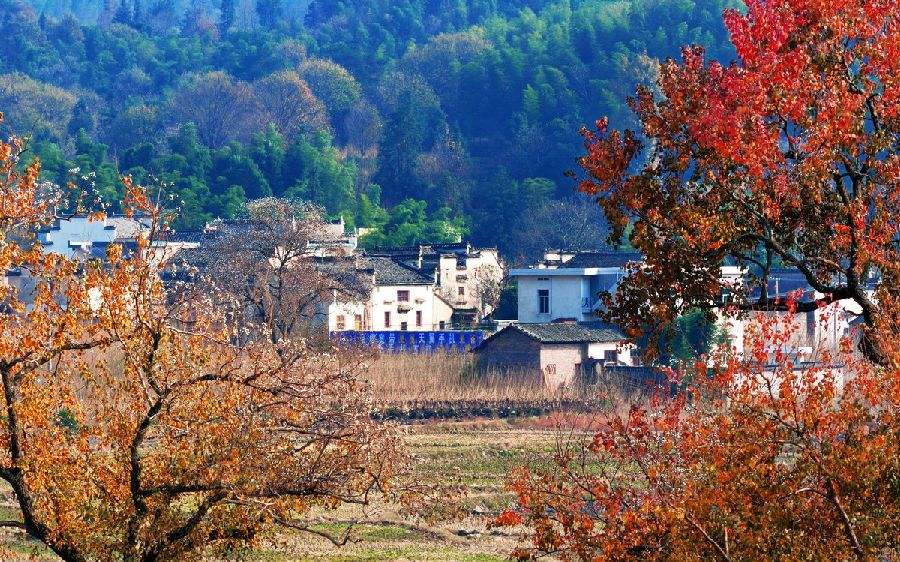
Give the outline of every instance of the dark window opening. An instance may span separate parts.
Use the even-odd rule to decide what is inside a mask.
[[[541,314],[550,314],[550,292],[547,288],[538,290],[539,312]]]

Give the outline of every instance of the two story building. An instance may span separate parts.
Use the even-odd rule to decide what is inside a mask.
[[[453,308],[452,325],[459,327],[470,327],[493,312],[504,276],[504,265],[496,248],[475,248],[467,243],[422,245],[402,248],[379,248],[365,253],[369,256],[387,258],[412,268],[433,281],[441,298]]]
[[[595,321],[602,306],[599,295],[605,292],[614,293],[618,284],[628,273],[629,266],[639,265],[643,259],[638,252],[583,251],[579,252],[551,251],[546,253],[544,260],[532,267],[511,270],[510,276],[518,282],[518,323],[528,324],[567,321],[586,322]],[[788,317],[797,328],[789,340],[783,343],[781,350],[789,350],[802,360],[814,359],[821,350],[837,351],[842,340],[850,333],[852,323],[861,311],[852,301],[843,300],[800,315],[771,311],[737,315],[720,310],[719,325],[724,330],[734,352],[740,355],[749,347],[751,338],[757,333],[759,318]],[[791,296],[807,302],[825,297],[812,289],[800,270],[784,268],[771,270],[768,279],[767,296],[785,299]],[[723,284],[732,288],[721,296],[725,302],[740,297],[750,301],[759,298],[761,286],[747,286],[751,278],[743,268],[725,265],[721,272]],[[875,277],[869,281],[874,285]]]
[[[434,279],[427,276],[417,269],[383,256],[359,256],[353,259],[357,274],[371,277],[371,294],[362,297],[335,292],[333,301],[328,308],[328,328],[330,332],[357,331],[433,331],[449,329],[454,311],[452,305],[443,299],[436,287]]]
[[[601,303],[598,295],[607,291],[612,292],[626,273],[626,265],[642,261],[640,254],[632,252],[589,251],[577,252],[551,251],[546,253],[544,261],[532,267],[510,270],[510,276],[518,282],[518,322],[523,323],[547,323],[563,319],[584,322],[596,320]]]

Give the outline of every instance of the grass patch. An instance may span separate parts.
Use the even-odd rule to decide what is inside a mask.
[[[362,524],[353,526],[350,532],[351,541],[372,542],[378,542],[412,540],[420,537],[422,534],[414,530],[397,525],[374,525]],[[311,526],[314,531],[323,532],[337,538],[343,536],[347,529],[346,525],[335,523],[322,523]]]
[[[347,556],[340,555],[322,558],[310,558],[304,560],[326,560],[330,562],[378,562],[388,560],[406,560],[448,562],[499,562],[508,560],[508,557],[487,553],[475,553],[449,548],[441,547],[431,548],[411,545],[405,547],[381,549],[375,548]]]
[[[22,521],[22,516],[21,512],[18,508],[7,506],[0,506],[0,520],[13,521]]]

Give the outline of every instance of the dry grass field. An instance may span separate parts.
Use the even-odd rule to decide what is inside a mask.
[[[404,426],[405,439],[416,462],[416,477],[420,482],[435,483],[456,482],[464,485],[465,493],[457,500],[462,508],[460,517],[448,521],[428,522],[404,516],[391,506],[375,505],[364,512],[345,510],[321,515],[320,529],[338,535],[344,528],[342,521],[359,518],[365,522],[353,528],[350,542],[339,549],[324,539],[300,533],[282,533],[272,537],[254,549],[235,553],[226,559],[237,561],[369,561],[392,560],[483,562],[504,560],[521,537],[507,531],[493,532],[486,527],[490,517],[509,504],[511,497],[505,489],[505,480],[511,468],[524,461],[537,462],[555,447],[556,433],[542,423],[524,419],[508,421],[503,420],[439,422]],[[2,530],[4,551],[0,551],[0,559],[49,561],[57,558],[21,533],[13,530]],[[15,519],[20,516],[6,490],[0,519]]]
[[[372,505],[365,512],[348,508],[316,516],[320,530],[339,535],[349,520],[363,521],[352,529],[350,542],[340,548],[309,534],[286,532],[272,536],[254,548],[231,554],[225,561],[369,561],[392,560],[483,562],[504,560],[523,536],[507,530],[489,530],[488,521],[511,503],[512,497],[506,489],[506,481],[511,469],[524,463],[542,463],[555,449],[560,439],[554,416],[509,415],[501,419],[494,415],[498,403],[521,409],[524,404],[540,405],[541,411],[551,411],[562,402],[591,404],[590,389],[573,389],[549,393],[536,379],[517,374],[476,377],[471,372],[469,361],[465,356],[438,355],[430,356],[382,356],[371,363],[366,376],[372,385],[375,409],[409,409],[474,403],[489,416],[474,416],[462,407],[455,418],[407,421],[398,425],[415,463],[413,478],[418,483],[460,486],[458,517],[429,522],[402,514],[394,505]],[[2,529],[1,560],[56,560],[54,555],[16,530]],[[7,489],[0,504],[0,520],[21,517]],[[582,414],[581,425],[594,415]]]
[[[507,372],[477,373],[474,368],[471,355],[439,354],[431,355],[383,355],[370,361],[364,375],[371,386],[375,409],[389,419],[403,420],[458,419],[477,417],[527,417],[561,411],[591,412],[603,409],[606,403],[595,388],[576,386],[553,390],[547,389],[539,372]]]

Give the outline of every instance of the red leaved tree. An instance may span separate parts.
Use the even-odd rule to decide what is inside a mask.
[[[646,256],[645,266],[632,272],[619,289],[613,308],[615,319],[635,331],[649,324],[663,326],[690,308],[719,308],[725,287],[720,270],[723,263],[743,266],[753,280],[737,300],[743,310],[785,310],[787,303],[768,293],[769,276],[774,267],[797,268],[819,296],[796,304],[797,312],[815,311],[823,302],[847,301],[869,328],[875,325],[883,296],[874,295],[870,287],[880,278],[882,293],[897,293],[900,266],[900,6],[891,0],[750,0],[746,15],[729,10],[724,17],[739,58],[729,66],[705,62],[701,47],[685,48],[682,62],[669,61],[662,65],[658,99],[650,88],[640,88],[630,104],[641,122],[643,137],[631,132],[607,131],[606,120],[599,121],[595,132],[583,130],[588,154],[580,160],[587,176],[580,185],[583,191],[597,196],[619,241],[630,228],[630,243]],[[878,351],[864,345],[870,358],[877,359]]]
[[[898,3],[878,0],[750,0],[746,15],[728,11],[725,18],[741,60],[727,67],[704,63],[701,49],[685,49],[683,62],[663,64],[659,100],[643,88],[631,102],[640,119],[649,151],[634,133],[607,132],[604,120],[595,132],[584,131],[588,153],[581,162],[589,176],[580,187],[598,198],[618,239],[630,229],[630,242],[646,256],[646,264],[633,269],[610,301],[612,317],[637,332],[649,325],[663,327],[689,308],[720,308],[725,286],[722,265],[742,265],[759,288],[756,296],[745,285],[734,306],[755,318],[742,355],[724,349],[696,364],[688,375],[671,372],[673,386],[615,411],[581,443],[560,448],[549,468],[521,468],[511,481],[519,504],[499,517],[496,525],[528,525],[532,544],[515,552],[520,559],[549,555],[585,560],[652,559],[892,559],[900,554],[900,172],[900,28]],[[863,356],[853,353],[854,333],[843,339],[840,350],[821,350],[812,368],[787,351],[799,327],[794,312],[813,311],[836,301],[849,301],[864,321]],[[784,265],[799,270],[819,296],[805,301],[768,295],[769,272]],[[631,172],[642,155],[648,160],[636,174]]]
[[[698,362],[691,381],[675,396],[660,392],[648,400],[636,401],[607,418],[602,428],[575,445],[561,448],[549,468],[519,469],[511,482],[519,506],[501,515],[496,525],[527,525],[532,531],[532,544],[514,553],[523,560],[550,554],[573,560],[649,559],[654,560],[871,559],[900,556],[900,347],[895,313],[892,326],[880,325],[878,340],[890,366],[882,368],[851,354],[849,339],[839,357],[823,353],[819,367],[800,368],[795,357],[779,352],[774,368],[770,363],[770,343],[787,340],[798,327],[791,317],[761,317],[750,353],[743,359],[720,357],[715,368]]]

